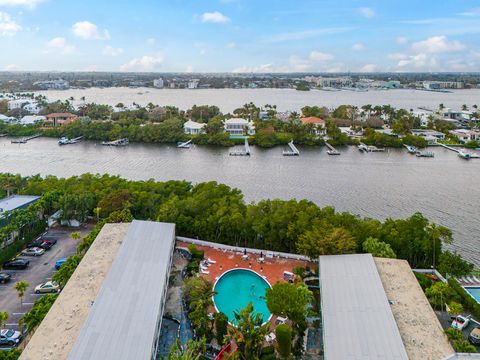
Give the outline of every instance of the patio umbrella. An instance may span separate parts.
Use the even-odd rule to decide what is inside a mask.
[[[265,257],[263,255],[263,251],[261,251],[260,255],[260,259],[261,258]]]
[[[247,255],[247,251],[248,250],[244,249],[244,255]]]

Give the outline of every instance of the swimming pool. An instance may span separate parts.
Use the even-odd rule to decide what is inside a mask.
[[[264,322],[268,321],[271,316],[266,304],[265,295],[267,289],[271,287],[269,283],[256,272],[246,269],[234,269],[226,272],[220,276],[214,287],[214,302],[217,310],[226,314],[231,324],[235,324],[234,312],[244,308],[251,302],[255,312],[261,314]]]
[[[465,290],[480,304],[480,287],[464,287]]]

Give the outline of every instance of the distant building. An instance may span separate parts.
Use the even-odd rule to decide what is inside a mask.
[[[153,86],[156,88],[163,88],[164,86],[164,80],[161,78],[153,80]]]
[[[9,212],[16,210],[24,209],[36,202],[40,198],[39,196],[19,195],[14,195],[1,199],[0,200],[0,227],[6,226],[10,221]],[[11,244],[18,236],[18,232],[12,232],[7,238],[0,242],[0,249],[5,247]]]
[[[317,117],[304,117],[300,118],[301,123],[305,125],[308,124],[313,124],[315,128],[316,135],[323,135],[325,134],[326,124],[325,120],[322,119]]]
[[[0,122],[2,122],[8,124],[16,123],[17,121],[18,120],[14,117],[9,117],[5,115],[1,114],[0,115]]]
[[[44,116],[38,115],[26,115],[28,116],[24,116],[20,121],[20,124],[25,126],[28,125],[32,125],[41,122],[45,121],[48,119]]]
[[[193,79],[189,81],[187,85],[188,89],[196,89],[198,86],[200,80],[196,79]]]
[[[476,141],[480,140],[480,131],[476,130],[461,129],[458,129],[450,131],[450,134],[456,136],[459,140],[463,142]]]
[[[42,107],[36,102],[30,102],[26,104],[25,104],[23,108],[26,111],[32,114],[37,114],[41,111]]]
[[[26,99],[15,99],[17,100],[12,100],[8,101],[8,109],[9,111],[17,109],[21,109],[30,102]]]
[[[224,127],[225,131],[229,133],[231,137],[232,136],[255,135],[255,128],[254,123],[242,118],[231,118],[224,121]]]
[[[63,125],[74,121],[78,119],[78,116],[70,113],[53,113],[46,116],[46,123],[51,125],[54,127]]]
[[[435,90],[454,89],[462,89],[466,86],[465,85],[463,81],[423,81],[422,84],[423,88],[429,90]]]
[[[33,83],[33,87],[34,86],[39,89],[44,90],[48,90],[52,89],[59,90],[64,90],[69,88],[69,82],[65,80],[61,79],[56,79],[58,80],[52,80],[40,81]]]
[[[205,133],[205,129],[204,129],[206,125],[205,123],[200,123],[190,120],[188,120],[184,125],[184,130],[185,134],[194,135],[202,134]]]
[[[423,137],[427,140],[428,143],[435,143],[439,140],[445,140],[445,135],[444,133],[432,130],[418,129],[412,129],[411,132],[413,135]]]

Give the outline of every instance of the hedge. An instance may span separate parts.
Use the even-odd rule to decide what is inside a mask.
[[[448,285],[457,292],[461,299],[461,302],[465,309],[470,311],[474,317],[480,320],[480,304],[468,293],[466,291],[463,287],[458,284],[456,280],[450,278],[448,281]]]

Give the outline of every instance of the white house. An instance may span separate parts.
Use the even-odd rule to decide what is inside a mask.
[[[15,100],[12,100],[8,101],[8,110],[10,111],[16,109],[22,109],[24,105],[25,105],[29,103],[29,100],[25,99],[19,99]]]
[[[242,118],[231,118],[224,121],[224,130],[230,134],[230,136],[236,136],[251,135],[255,135],[255,128],[254,123]]]
[[[206,124],[204,123],[200,123],[190,120],[189,120],[183,125],[185,134],[194,135],[203,134],[205,131],[204,127],[205,129]]]
[[[471,130],[465,129],[458,129],[450,131],[450,135],[451,134],[457,137],[458,137],[459,140],[463,142],[476,141],[480,140],[480,131]]]
[[[23,107],[24,110],[32,114],[38,114],[41,110],[41,106],[36,102],[30,102],[26,104]]]
[[[28,116],[24,116],[20,121],[20,124],[25,126],[28,125],[32,125],[46,120],[46,118],[45,116],[35,115],[26,115]]]
[[[411,132],[413,135],[418,136],[424,137],[427,142],[430,143],[434,143],[438,141],[439,140],[445,140],[445,135],[444,133],[432,130],[420,129],[412,129]]]
[[[2,114],[0,114],[0,122],[1,122],[9,124],[17,122],[17,119],[14,117],[9,117]]]

